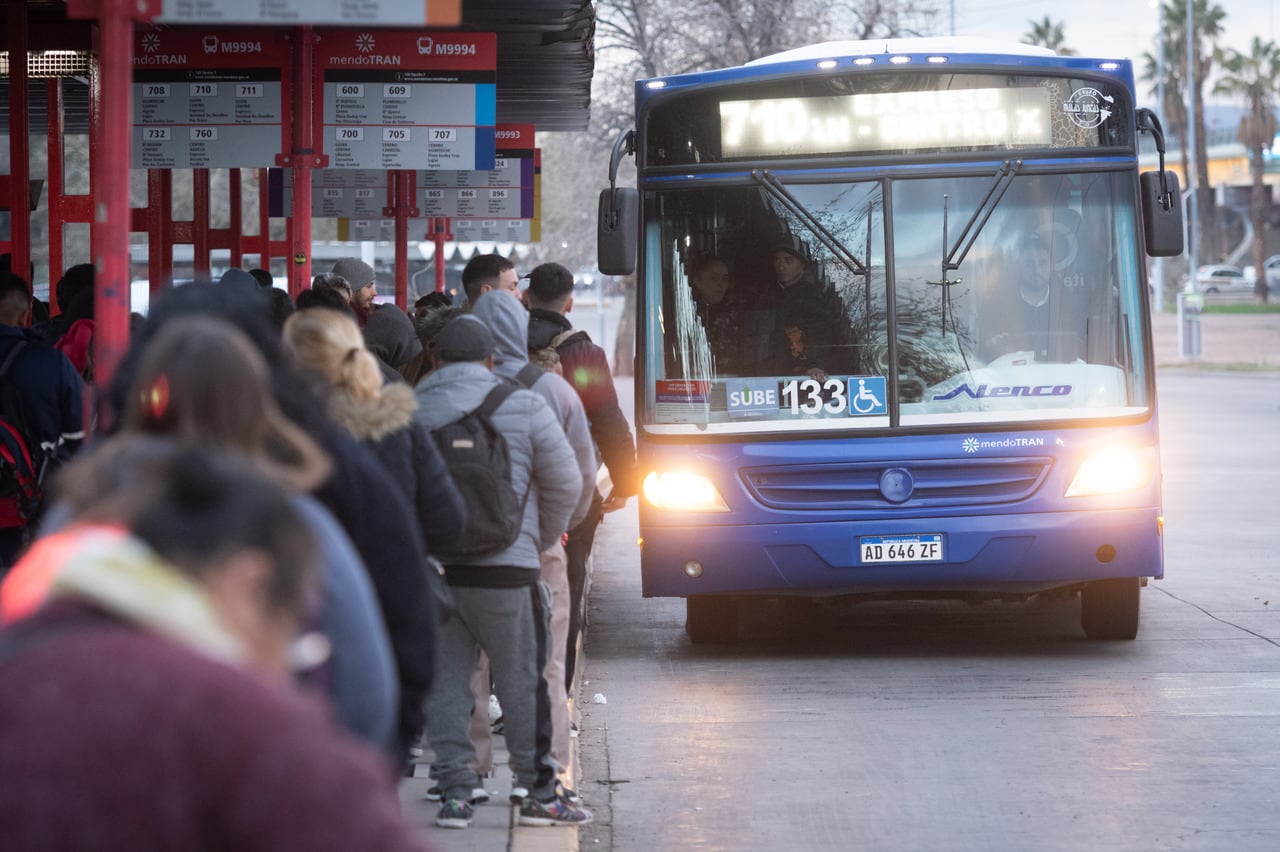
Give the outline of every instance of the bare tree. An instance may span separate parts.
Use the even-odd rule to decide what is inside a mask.
[[[593,83],[591,128],[586,133],[548,134],[542,138],[544,170],[556,178],[543,184],[543,240],[538,255],[570,264],[570,259],[595,256],[596,193],[605,185],[610,152],[617,135],[634,126],[635,80],[736,66],[775,53],[817,42],[925,35],[932,33],[937,8],[935,0],[599,0],[597,5],[595,78]],[[630,354],[620,352],[616,360],[621,370],[630,365]],[[631,335],[619,334],[620,347]],[[631,175],[625,170],[621,176],[624,184]]]

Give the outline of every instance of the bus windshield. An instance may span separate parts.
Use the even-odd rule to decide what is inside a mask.
[[[765,176],[745,185],[650,191],[645,200],[645,319],[646,430],[678,434],[851,430],[1108,418],[1140,414],[1150,408],[1150,367],[1143,344],[1138,221],[1129,174],[1115,172],[1033,173],[1014,161],[995,171],[798,183]]]

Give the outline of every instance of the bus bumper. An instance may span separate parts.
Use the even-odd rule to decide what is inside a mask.
[[[888,521],[837,521],[751,526],[664,526],[642,530],[641,570],[644,597],[660,597],[714,594],[810,595],[879,594],[1032,594],[1096,579],[1123,577],[1163,577],[1163,546],[1156,507],[1057,514],[994,515],[981,518],[917,518]],[[862,536],[941,534],[944,559],[930,562],[862,563],[859,544]]]

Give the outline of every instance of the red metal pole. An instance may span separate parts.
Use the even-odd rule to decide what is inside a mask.
[[[64,149],[63,126],[63,90],[62,81],[58,79],[46,80],[47,104],[47,179],[49,246],[49,278],[51,289],[64,271],[63,258],[63,243],[64,223],[67,217],[63,193],[63,163]],[[55,305],[52,291],[50,295],[51,312]]]
[[[90,97],[99,104],[97,126],[91,128],[91,136],[99,141],[100,155],[96,164],[103,167],[93,172],[94,217],[91,227],[92,252],[96,269],[95,340],[95,378],[99,386],[107,386],[128,344],[129,294],[128,236],[130,223],[129,173],[131,138],[133,21],[118,3],[105,3],[100,10],[94,53],[99,69]]]
[[[407,311],[408,261],[407,254],[408,221],[413,201],[409,183],[410,172],[397,169],[394,173],[394,237],[395,245],[394,282],[394,295],[396,305]]]
[[[435,245],[434,259],[435,281],[435,292],[444,293],[446,288],[446,273],[445,242],[451,239],[452,235],[449,230],[449,219],[442,217],[431,218],[432,237]]]
[[[293,93],[294,98],[292,162],[293,178],[293,201],[290,232],[292,256],[289,275],[289,293],[295,297],[310,284],[312,275],[311,256],[312,167],[315,162],[313,131],[314,66],[313,51],[316,38],[311,27],[301,27],[296,30],[297,36],[293,57],[294,77]]]
[[[30,243],[31,231],[29,197],[30,155],[28,80],[28,56],[29,46],[26,3],[10,3],[9,8],[9,86],[10,210],[11,271],[27,280],[34,294],[34,282],[30,267],[31,247]]]

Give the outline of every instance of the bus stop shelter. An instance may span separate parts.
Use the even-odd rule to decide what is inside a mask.
[[[2,118],[8,141],[9,174],[0,176],[0,207],[9,209],[9,263],[19,273],[30,268],[33,211],[48,216],[50,281],[67,265],[62,239],[68,228],[87,228],[96,275],[97,364],[100,378],[108,378],[127,344],[130,282],[129,234],[147,233],[152,288],[168,286],[174,245],[191,245],[196,269],[207,274],[212,251],[228,251],[234,266],[246,255],[286,259],[290,292],[296,295],[311,279],[312,171],[332,166],[336,145],[316,129],[334,130],[335,74],[371,97],[378,87],[389,102],[401,87],[378,62],[401,46],[398,59],[429,84],[478,80],[477,91],[491,86],[492,106],[483,107],[488,125],[530,125],[538,131],[584,130],[587,126],[593,68],[594,7],[588,0],[375,0],[373,20],[341,18],[343,3],[290,0],[272,4],[231,0],[215,4],[173,0],[12,0],[0,3],[4,51],[0,80],[7,106]],[[244,97],[236,105],[269,104],[266,111],[247,108],[232,119],[178,122],[155,130],[139,123],[143,110],[157,111],[137,87],[151,85],[154,96],[196,110],[201,97],[230,82]],[[404,249],[409,221],[417,220],[410,164],[386,157],[387,212],[397,222],[396,298],[404,308],[407,272]],[[209,216],[213,183],[202,156],[236,147],[269,151],[271,163],[230,169],[228,227],[214,227]],[[294,189],[283,240],[271,236],[268,167],[289,171]],[[68,137],[88,137],[86,185],[67,185]],[[189,181],[193,214],[189,220],[174,219],[174,172]],[[237,143],[234,136],[263,114],[270,125],[266,146]],[[142,142],[156,159],[145,167],[146,204],[132,204]],[[243,192],[259,192],[258,222],[244,222],[240,213]],[[381,129],[384,141],[407,131],[351,120],[352,135]],[[180,87],[157,72],[183,70]],[[479,68],[476,50],[492,54],[490,67]],[[157,151],[177,152],[171,167]],[[449,223],[432,221],[443,238]]]

